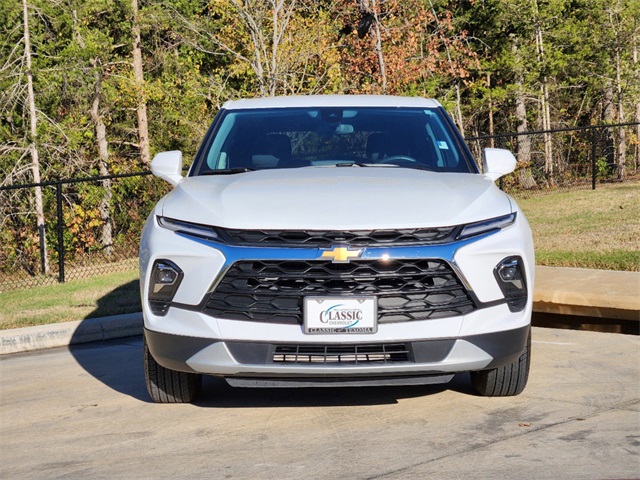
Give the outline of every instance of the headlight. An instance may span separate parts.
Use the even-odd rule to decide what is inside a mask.
[[[462,239],[498,230],[506,227],[514,223],[516,219],[516,212],[510,214],[481,221],[468,224],[464,226],[458,235],[456,239]]]
[[[215,228],[215,227],[177,220],[171,218],[158,216],[157,219],[159,226],[176,232],[203,238],[216,241],[221,241],[221,237],[219,233]]]

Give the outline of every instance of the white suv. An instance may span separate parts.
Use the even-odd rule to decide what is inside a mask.
[[[140,279],[144,318],[145,371],[149,394],[156,402],[189,402],[198,394],[203,373],[223,377],[230,385],[248,387],[410,385],[448,382],[458,372],[471,372],[471,381],[479,394],[491,396],[517,395],[524,389],[528,377],[534,264],[533,243],[528,223],[515,201],[495,186],[495,179],[514,170],[516,159],[506,150],[488,149],[484,152],[484,174],[479,172],[457,129],[438,102],[428,99],[385,96],[303,96],[228,101],[215,118],[186,177],[182,176],[181,152],[160,152],[152,162],[152,172],[176,187],[156,205],[143,230],[140,249]]]

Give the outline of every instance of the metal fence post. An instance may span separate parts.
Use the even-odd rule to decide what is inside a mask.
[[[59,283],[65,283],[64,259],[65,255],[64,238],[64,232],[62,204],[62,181],[58,180],[56,184],[56,194],[57,216],[57,227],[58,249],[58,260],[59,274],[58,279]]]
[[[596,127],[591,130],[591,149],[592,171],[592,190],[596,190],[596,185],[597,173],[596,169],[597,165],[596,158]]]

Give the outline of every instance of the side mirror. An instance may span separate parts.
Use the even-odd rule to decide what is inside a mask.
[[[483,171],[484,175],[494,181],[505,175],[512,173],[515,169],[517,162],[515,157],[509,150],[492,148],[484,148]]]
[[[169,151],[159,153],[154,157],[151,163],[151,170],[154,176],[156,176],[170,183],[171,185],[176,186],[182,179],[182,151]]]

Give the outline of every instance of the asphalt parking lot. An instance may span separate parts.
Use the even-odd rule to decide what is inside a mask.
[[[473,395],[467,374],[458,376],[447,386],[400,387],[388,388],[268,390],[234,389],[211,377],[206,380],[201,398],[195,405],[158,405],[150,403],[145,390],[140,337],[0,357],[0,477],[4,479],[27,478],[199,478],[353,479],[498,478],[555,479],[640,478],[640,336],[534,328],[532,369],[528,387],[521,396],[509,398],[484,398]]]

